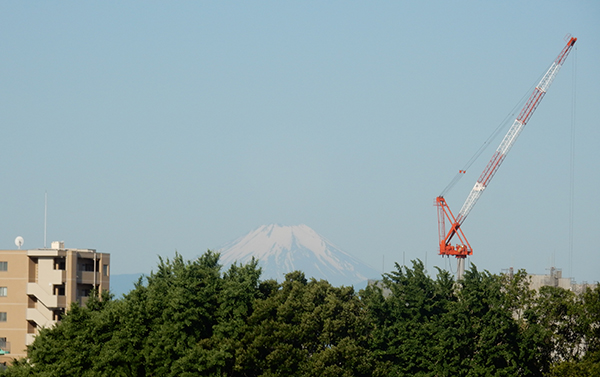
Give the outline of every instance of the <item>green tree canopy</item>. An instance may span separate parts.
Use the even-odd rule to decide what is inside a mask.
[[[288,376],[578,376],[598,374],[600,355],[600,286],[590,287],[580,295],[559,288],[545,287],[536,292],[530,289],[526,271],[500,276],[472,267],[458,283],[447,271],[438,270],[435,278],[429,277],[421,261],[414,261],[411,268],[397,265],[395,270],[357,294],[353,287],[335,287],[323,280],[307,279],[301,271],[290,272],[281,283],[273,280],[260,280],[261,271],[256,260],[244,265],[234,264],[222,272],[218,254],[209,251],[193,261],[186,261],[177,253],[173,259],[160,260],[155,272],[137,282],[133,290],[117,301],[104,291],[100,298],[92,294],[84,307],[73,304],[61,322],[52,328],[41,329],[28,351],[28,359],[18,360],[1,375],[10,376]]]

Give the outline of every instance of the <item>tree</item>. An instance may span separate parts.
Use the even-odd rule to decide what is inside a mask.
[[[531,368],[523,359],[520,344],[523,337],[516,322],[513,318],[512,311],[505,309],[500,278],[487,272],[479,272],[474,265],[465,275],[456,292],[457,300],[451,303],[449,312],[444,317],[440,340],[441,350],[440,354],[441,358],[437,372],[443,375],[485,375],[508,376],[519,375],[524,376],[538,374],[537,368]]]
[[[302,272],[294,272],[287,275],[285,281],[264,298],[256,300],[253,313],[248,320],[248,329],[236,354],[236,363],[233,375],[254,376],[284,375],[289,376],[368,376],[381,374],[382,370],[368,349],[368,327],[360,300],[351,287],[335,288],[325,281],[307,280]]]
[[[456,376],[479,375],[509,376],[516,375],[541,375],[536,334],[534,330],[525,333],[512,316],[512,308],[508,308],[500,277],[486,272],[480,272],[474,267],[467,271],[463,280],[455,282],[447,271],[438,270],[437,280],[431,279],[425,272],[423,264],[419,261],[413,261],[413,269],[396,265],[396,271],[384,277],[384,288],[389,289],[390,295],[384,296],[382,288],[368,287],[362,295],[373,327],[372,348],[378,358],[391,364],[394,375],[403,376]],[[533,347],[527,349],[525,344]]]
[[[74,302],[60,324],[51,328],[42,328],[32,345],[28,347],[29,361],[23,359],[16,362],[7,370],[6,375],[13,376],[24,376],[28,375],[45,376],[95,376],[92,366],[105,341],[109,338],[113,329],[111,325],[99,320],[104,310],[112,305],[112,297],[107,292],[103,292],[100,301],[96,292],[92,292],[85,307],[81,307]]]
[[[585,335],[588,331],[587,321],[584,316],[581,298],[573,292],[559,287],[543,286],[539,290],[536,300],[535,314],[531,316],[530,322],[538,324],[549,331],[546,333],[547,341],[551,347],[550,359],[554,363],[565,361],[574,361],[580,359],[585,353],[586,344],[585,339]]]
[[[232,375],[235,362],[236,351],[241,345],[240,340],[248,330],[247,319],[253,312],[254,302],[259,298],[265,297],[271,290],[265,290],[259,279],[261,271],[258,267],[258,261],[254,260],[244,266],[233,264],[223,276],[220,290],[217,296],[217,308],[212,314],[216,320],[211,337],[200,340],[172,365],[172,375],[183,376],[189,375],[193,376],[197,375],[210,376]]]
[[[358,296],[352,287],[333,287],[327,281],[308,279],[300,270],[287,274],[282,284],[272,280],[261,281],[256,259],[245,265],[234,265],[222,273],[218,254],[209,251],[196,260],[186,261],[178,254],[171,260],[161,259],[156,272],[136,283],[135,288],[121,299],[115,301],[105,292],[99,300],[94,294],[84,307],[73,304],[59,325],[41,331],[28,351],[29,360],[20,360],[1,374],[9,376],[276,376],[505,376],[578,375],[597,372],[600,350],[600,287],[589,288],[581,295],[551,287],[542,288],[537,296],[529,288],[526,272],[520,271],[511,278],[478,271],[474,266],[457,283],[447,271],[438,270],[435,280],[427,274],[422,262],[414,260],[412,268],[396,266],[396,271],[384,275],[382,282],[366,287]]]
[[[530,278],[525,270],[521,269],[513,274],[501,274],[500,277],[501,290],[503,299],[503,307],[507,310],[512,313],[514,318],[518,321],[520,325],[524,325],[524,313],[533,307],[535,301],[536,291],[530,288]]]
[[[580,361],[565,361],[557,363],[553,365],[548,376],[551,377],[579,377],[600,376],[600,351],[595,351],[593,352],[588,352]]]
[[[600,356],[600,283],[599,283],[592,287],[587,287],[582,294],[582,300],[583,314],[581,317],[586,321],[585,328],[585,342],[587,346],[587,351]]]
[[[548,341],[552,346],[552,357],[553,363],[549,376],[585,376],[600,375],[600,284],[593,287],[588,287],[579,295],[561,288],[549,287],[543,287],[538,298],[537,319],[539,323],[549,329],[547,337]]]
[[[446,271],[439,271],[438,278],[435,282],[426,274],[423,263],[419,261],[413,261],[413,268],[396,266],[397,271],[384,275],[383,288],[388,290],[392,293],[385,299],[382,288],[375,286],[368,287],[363,293],[363,300],[365,301],[373,328],[373,333],[371,346],[380,360],[393,366],[394,373],[401,375],[415,375],[430,371],[432,363],[436,358],[434,349],[437,345],[436,335],[439,331],[439,321],[448,310],[449,303],[454,300],[452,279]]]
[[[214,315],[219,311],[221,302],[219,298],[225,285],[220,272],[219,255],[209,251],[195,261],[187,262],[178,254],[171,260],[161,259],[157,271],[148,277],[146,286],[140,278],[133,290],[121,300],[112,301],[107,296],[100,301],[91,298],[85,308],[73,304],[61,322],[52,328],[42,329],[28,351],[31,370],[36,374],[52,376],[127,376],[178,375],[179,361],[188,356],[202,340],[210,338],[220,317]],[[249,272],[257,267],[254,263],[246,268]],[[256,277],[261,273],[254,271]]]

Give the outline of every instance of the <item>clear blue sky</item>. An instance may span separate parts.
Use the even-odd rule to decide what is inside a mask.
[[[0,123],[1,127],[0,248],[14,248],[14,237],[24,236],[26,248],[43,247],[44,193],[48,193],[48,242],[63,239],[68,247],[92,248],[112,254],[112,273],[146,273],[156,266],[158,255],[169,257],[176,251],[190,259],[264,224],[308,225],[346,251],[378,268],[392,269],[392,262],[420,258],[431,267],[448,263],[437,255],[437,219],[433,201],[444,187],[538,79],[562,49],[566,32],[579,38],[576,47],[505,162],[463,227],[475,251],[471,262],[494,273],[511,266],[545,274],[552,263],[580,281],[600,281],[600,93],[600,3],[596,1],[316,2],[161,2],[135,1],[71,2],[7,1],[0,3]],[[569,159],[574,86],[576,87],[574,232],[572,266],[569,262]],[[446,198],[456,213],[500,139],[496,140]]]

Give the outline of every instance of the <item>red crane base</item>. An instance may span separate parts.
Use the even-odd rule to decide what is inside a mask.
[[[435,204],[438,208],[438,223],[440,255],[447,256],[454,256],[457,258],[465,258],[469,255],[473,255],[473,251],[464,234],[460,228],[460,224],[450,210],[444,198],[440,196],[436,198]],[[458,236],[460,243],[453,246],[450,243],[452,239],[455,235]],[[448,220],[451,225],[450,230],[446,234],[446,220]]]

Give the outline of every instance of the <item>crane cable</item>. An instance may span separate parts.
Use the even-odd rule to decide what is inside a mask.
[[[576,115],[576,89],[577,67],[577,47],[575,47],[574,55],[572,61],[572,93],[571,116],[571,125],[570,129],[571,133],[570,142],[570,154],[569,203],[569,272],[569,277],[573,278],[572,269],[574,229],[573,227],[574,221],[574,203],[575,157],[575,137]]]
[[[517,102],[513,108],[499,124],[464,166],[454,177],[439,196],[444,197],[446,193],[450,191],[452,187],[456,184],[473,164],[487,148],[498,135],[504,129],[509,125],[509,122],[515,118],[517,113],[533,90],[544,74],[540,74],[534,83],[524,94],[521,99]],[[549,64],[545,72],[549,69],[550,65]]]

